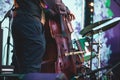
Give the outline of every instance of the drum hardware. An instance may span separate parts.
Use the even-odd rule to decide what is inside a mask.
[[[100,38],[102,31],[101,29],[99,32],[98,43],[97,48],[97,52],[95,53],[97,53],[98,65],[97,69],[101,68],[101,55],[100,50],[101,46],[100,48],[101,44],[101,36]],[[101,74],[100,70],[97,74],[98,74],[97,79],[98,77],[98,80],[100,79]]]
[[[86,38],[86,37],[85,37],[81,39],[79,39],[80,45],[83,51],[84,50],[85,51],[84,56],[84,60],[85,62],[90,61],[90,70],[92,70],[92,59],[95,57],[99,58],[98,59],[98,65],[99,63],[98,68],[100,68],[100,55],[99,51],[100,45],[101,44],[99,39],[99,42],[94,42],[93,39],[93,35],[91,30],[92,37],[91,35],[89,39],[88,38],[87,36],[87,39]],[[96,53],[94,49],[93,50],[93,45],[97,45],[98,46],[97,51]],[[92,76],[88,77],[91,79],[92,79]],[[90,41],[85,41],[88,40]]]
[[[87,62],[96,57],[97,55],[94,51],[92,54],[92,58],[90,57],[91,53],[92,52],[88,53],[85,53],[84,56],[84,61]]]
[[[100,37],[98,43],[93,43],[93,35],[98,33],[99,34],[102,32],[107,30],[118,24],[120,20],[120,17],[115,17],[117,18],[102,20],[104,21],[97,22],[88,26],[81,31],[80,34],[82,34],[82,36],[90,36],[91,38],[90,42],[91,40],[90,44],[91,48],[91,56],[90,56],[92,59],[93,48],[93,45],[98,45],[97,49],[97,53],[96,51],[97,54],[98,64],[98,69],[101,68],[100,57],[100,55],[101,57],[100,52],[101,45],[100,40],[101,42]],[[90,68],[92,71],[92,60],[91,58],[90,63]],[[100,77],[100,72],[98,72],[98,80]]]
[[[119,77],[120,69],[120,62],[119,62],[114,65],[110,65],[110,67],[111,68],[107,69],[107,71],[103,73],[102,77],[105,77],[109,80],[120,80],[120,75]],[[116,75],[116,73],[117,73],[117,74]],[[116,78],[117,77],[119,78]]]
[[[84,58],[85,62],[90,60],[90,55],[91,51],[90,46],[90,41],[89,37],[82,37],[84,38],[79,38],[77,41],[81,44],[79,44],[81,47],[81,52],[85,53],[84,54]],[[77,46],[76,41],[75,39],[73,42],[74,47],[75,46]],[[93,56],[92,58],[95,57],[95,53],[94,52],[96,50],[93,50]],[[76,47],[75,50],[78,50]]]
[[[74,78],[75,80],[79,80],[79,78],[84,77],[85,78],[89,78],[91,80],[90,77],[91,74],[93,78],[94,77],[93,73],[94,74],[98,72],[103,70],[108,69],[111,67],[109,65],[101,68],[99,68],[95,70],[90,70],[86,71],[83,73],[79,73],[79,74],[74,76]],[[96,79],[94,78],[94,80],[98,80]],[[88,69],[89,69],[89,68],[88,67]]]
[[[82,54],[86,52],[84,51],[74,51],[76,52],[71,52],[65,53],[65,56],[74,55]]]
[[[112,67],[109,67],[111,68],[107,70],[104,74],[105,75],[109,74],[109,72],[110,74],[112,70],[113,70],[120,65],[120,62],[119,62]]]
[[[91,53],[90,53],[90,68],[92,71],[95,71],[92,69],[92,59],[93,59],[93,53],[95,53],[95,57],[97,57],[98,60],[98,66],[97,69],[100,69],[101,68],[101,62],[100,61],[101,61],[101,58],[100,57],[101,55],[100,55],[100,49],[101,48],[100,45],[101,45],[101,42],[100,41],[102,41],[100,40],[100,37],[98,38],[99,39],[98,42],[94,42],[93,37],[94,34],[93,34],[93,31],[91,32],[91,42],[90,42],[90,47],[91,49],[90,50],[91,50]],[[100,71],[96,72],[97,73],[97,76],[96,76],[97,80],[99,80],[100,79],[100,75],[101,74]],[[97,46],[97,51],[95,52],[95,50],[93,49],[93,47],[95,45]],[[92,79],[92,75],[90,75],[90,79]],[[99,34],[103,31],[99,31]],[[100,35],[99,35],[100,36]]]
[[[104,31],[108,30],[109,29],[118,24],[120,20],[120,17],[113,18],[112,20],[110,20],[92,29],[96,35],[97,32],[98,34],[102,33]],[[97,50],[98,50],[98,56],[97,56],[97,59],[98,59],[98,68],[101,68],[101,59],[100,58],[101,57],[101,54],[100,54],[100,44],[101,42],[100,42],[101,41],[99,36],[99,41],[98,42],[99,44],[98,44],[98,49]],[[100,75],[102,73],[98,72],[98,79],[100,79]],[[99,35],[100,36],[100,35]]]

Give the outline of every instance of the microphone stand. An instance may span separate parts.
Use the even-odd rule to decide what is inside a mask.
[[[8,17],[10,17],[10,13],[11,9],[5,14],[4,18],[0,21],[0,27],[1,29],[2,22]],[[8,66],[8,59],[7,59],[6,63]],[[8,54],[8,50],[7,53],[7,58],[9,57]],[[7,44],[9,40],[9,39],[8,37]],[[9,45],[7,48],[9,49]],[[9,34],[9,33],[8,32],[8,34]],[[1,52],[1,54],[2,54],[2,53]]]
[[[13,18],[13,12],[14,4],[13,7],[7,12],[2,20],[1,22],[0,20],[0,28],[2,23],[5,19],[6,18],[8,17],[9,19],[8,31],[7,42],[7,49],[6,53],[7,51],[6,56],[6,65],[4,66],[0,65],[3,67],[0,67],[1,68],[0,71],[0,76],[4,76],[3,77],[3,79],[6,80],[6,76],[8,76],[4,74],[8,74],[9,72],[9,74],[13,72],[14,68],[13,70],[14,67],[13,66],[9,66],[9,57],[10,45],[11,45],[10,42],[10,37],[11,29]],[[3,74],[4,75],[2,75],[2,74]]]
[[[3,39],[2,41],[3,37],[3,29],[1,29],[2,20],[1,22],[0,20],[0,72],[1,74],[2,64],[2,47]]]
[[[1,74],[5,74],[5,73],[9,72],[9,69],[13,69],[13,67],[7,65],[10,65],[8,64],[9,62],[9,51],[10,47],[9,49],[10,39],[10,29],[12,22],[13,17],[12,12],[13,7],[5,14],[4,18],[0,21],[0,28],[2,23],[5,19],[6,18],[8,17],[9,19],[9,24],[8,31],[7,44],[7,48],[6,61],[6,65],[4,66],[3,67],[1,63],[1,66],[0,69],[1,67],[0,72]],[[4,80],[6,79],[5,75],[4,77],[3,75]],[[8,68],[8,72],[7,70]],[[1,54],[2,54],[2,53],[1,52]]]
[[[8,32],[7,43],[7,49],[6,62],[6,66],[10,65],[9,64],[9,50],[10,46],[9,48],[10,42],[10,30],[12,23],[13,19],[12,21],[13,17],[13,15],[12,11],[14,7],[14,4],[11,9],[7,12],[2,20],[1,22],[0,20],[0,26],[5,19],[6,18],[7,18],[8,16],[9,20]]]
[[[9,10],[9,16],[8,14],[9,20],[9,24],[8,31],[7,44],[7,49],[6,62],[6,66],[10,65],[9,64],[9,57],[10,45],[10,35],[11,31],[10,33],[12,24],[13,18],[13,16],[12,9]]]

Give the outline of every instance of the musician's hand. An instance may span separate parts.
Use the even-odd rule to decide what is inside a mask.
[[[71,21],[75,19],[75,18],[74,14],[70,12],[71,13],[68,13],[67,17],[69,21]]]

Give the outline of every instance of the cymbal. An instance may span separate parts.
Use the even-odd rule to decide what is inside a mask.
[[[84,36],[88,35],[86,36],[88,36],[92,34],[95,34],[100,32],[100,30],[103,31],[105,31],[113,27],[117,24],[119,23],[120,19],[120,17],[115,17],[117,18],[113,18],[100,21],[87,26],[82,30],[81,30],[80,34]]]
[[[98,21],[100,22],[93,23],[87,26],[83,29],[81,30],[80,34],[84,36],[85,35],[89,32],[93,30],[92,29],[100,25],[101,24],[102,24],[112,19],[105,19],[107,20]]]
[[[114,18],[98,26],[94,28],[93,29],[94,33],[99,33],[101,31],[105,31],[112,28],[113,27],[115,27],[120,21],[120,17],[115,17],[117,18]]]

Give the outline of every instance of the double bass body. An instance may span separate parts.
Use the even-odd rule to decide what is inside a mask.
[[[69,80],[72,76],[73,76],[77,74],[77,69],[78,71],[76,63],[80,63],[81,65],[81,62],[78,56],[77,55],[73,55],[65,56],[65,53],[69,53],[71,50],[71,45],[73,45],[69,42],[71,42],[71,32],[69,30],[70,26],[69,29],[65,21],[63,20],[65,20],[65,16],[63,15],[61,15],[56,19],[49,20],[48,24],[47,24],[46,28],[47,28],[46,31],[47,29],[46,35],[47,45],[46,52],[44,56],[44,61],[42,61],[47,63],[42,64],[42,72],[47,72],[51,73],[49,72],[55,73],[53,72],[58,73],[65,73],[65,74]],[[47,65],[52,65],[52,67],[46,67],[47,69],[46,71],[45,67],[46,65],[49,66]],[[49,24],[49,27],[47,27],[48,26]]]

